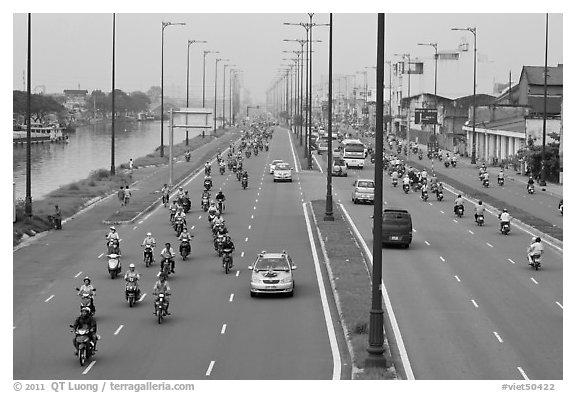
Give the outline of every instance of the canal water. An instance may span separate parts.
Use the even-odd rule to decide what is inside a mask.
[[[42,199],[45,195],[63,185],[86,178],[92,171],[103,168],[110,169],[111,157],[111,124],[98,124],[78,127],[74,133],[69,134],[69,143],[42,143],[33,144],[31,150],[31,188],[33,200]],[[151,121],[147,122],[128,122],[115,124],[115,162],[116,166],[153,152],[160,144],[160,121]],[[13,145],[13,179],[15,183],[16,198],[24,198],[26,190],[26,145]],[[185,141],[186,134],[183,129],[174,128],[174,144]],[[164,123],[164,144],[168,145],[169,130],[168,123]],[[189,129],[189,135],[190,139],[202,132],[197,129]]]

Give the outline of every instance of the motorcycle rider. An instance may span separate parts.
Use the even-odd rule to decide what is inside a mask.
[[[454,211],[455,215],[459,206],[463,206],[462,207],[463,210],[464,209],[463,202],[464,204],[464,200],[460,194],[459,194],[455,200],[454,205]]]
[[[215,216],[217,212],[218,211],[216,206],[214,200],[210,200],[210,205],[208,209],[208,212],[209,216],[211,215]]]
[[[219,162],[219,166],[222,171],[222,169],[225,170],[226,164],[223,159]]]
[[[534,186],[534,182],[535,183],[533,178],[531,174],[527,182],[527,189],[531,188],[530,187],[530,186]]]
[[[481,216],[483,217],[484,215],[485,208],[480,199],[475,207],[475,214],[474,214],[476,223],[478,221],[478,217]]]
[[[95,294],[95,289],[91,284],[91,280],[87,275],[83,280],[83,284],[79,289],[78,295],[81,297],[85,296],[83,295],[87,295],[91,298],[90,307],[91,313],[94,314],[95,312],[94,298]]]
[[[213,185],[211,176],[209,174],[207,175],[206,175],[204,179],[204,183],[203,183],[205,188],[208,189],[208,188],[212,188]],[[208,187],[205,185],[209,184],[209,186]]]
[[[500,229],[502,230],[503,227],[505,223],[507,223],[509,224],[511,220],[511,217],[506,208],[504,208],[500,214],[499,216],[500,222]]]
[[[169,188],[167,184],[164,184],[161,190],[162,195],[163,199],[163,203],[167,203],[169,199]]]
[[[177,203],[181,205],[182,203],[183,198],[185,194],[184,193],[183,187],[179,187],[177,192],[175,198],[177,202]]]
[[[191,156],[190,150],[187,150],[185,153],[185,157],[186,161],[189,161]]]
[[[500,170],[497,177],[499,183],[500,181],[501,179],[503,182],[504,178],[504,173],[502,169],[500,169]]]
[[[484,182],[488,182],[489,180],[489,173],[486,171],[485,171],[482,176],[482,181],[484,185]]]
[[[397,183],[399,175],[396,169],[394,169],[391,175],[392,180],[393,184],[395,180]]]
[[[403,187],[407,185],[409,186],[410,184],[410,179],[408,175],[409,174],[406,174],[403,179]]]
[[[222,210],[224,210],[224,202],[226,199],[221,189],[216,196],[215,198],[217,202],[219,204],[218,202],[221,202],[222,204]]]
[[[211,196],[209,191],[205,189],[202,191],[201,200],[202,201],[202,199],[206,198],[207,201],[209,201]],[[202,202],[200,203],[202,204]]]
[[[119,239],[119,235],[116,231],[116,228],[113,226],[109,227],[110,231],[107,235],[106,237],[107,241],[107,246],[110,247],[111,245],[112,240],[116,240],[119,244],[120,237]]]
[[[174,217],[179,207],[175,198],[172,202],[172,204],[169,209],[170,211],[170,221],[172,222],[174,221]]]
[[[124,278],[127,284],[130,278],[134,278],[134,282],[136,286],[136,299],[140,299],[140,291],[138,282],[140,278],[140,274],[135,270],[135,266],[134,264],[130,264],[129,266],[129,270],[125,273]],[[128,296],[126,293],[126,300],[128,300]]]
[[[245,181],[248,182],[248,172],[245,170],[242,175],[241,179],[243,180],[241,181]]]
[[[215,217],[212,222],[212,225],[213,227],[217,225],[224,225],[224,220],[222,216],[221,218],[221,214],[218,210],[217,212],[216,210]]]
[[[81,316],[77,317],[72,327],[75,333],[78,328],[84,328],[89,331],[90,341],[92,342],[93,352],[97,352],[96,346],[98,337],[96,333],[97,331],[97,327],[96,320],[90,314],[90,310],[87,306],[81,309]],[[76,335],[73,340],[73,344],[75,348],[74,356],[78,356],[78,345],[76,341]]]
[[[148,245],[152,247],[152,262],[154,262],[154,255],[153,250],[156,245],[156,242],[154,237],[153,237],[151,232],[148,232],[141,246],[144,247],[148,246]]]
[[[193,235],[192,234],[188,232],[186,227],[184,227],[179,237],[180,243],[181,241],[179,248],[179,252],[182,253],[183,243],[183,241],[187,240],[190,245]]]
[[[184,212],[182,207],[178,207],[178,209],[174,217],[174,221],[175,223],[177,219],[181,218],[183,222],[183,227],[185,227],[187,226],[186,219],[186,215]]]
[[[165,311],[167,315],[171,315],[169,311],[169,305],[170,287],[164,274],[160,274],[159,278],[155,283],[153,289],[153,295],[157,297],[160,293],[163,293],[164,295],[165,302],[166,306]]]
[[[235,250],[235,248],[234,244],[232,241],[230,236],[228,235],[226,235],[222,244],[222,250],[229,249],[233,251]],[[230,267],[233,267],[233,258],[231,252],[230,254],[231,262]]]
[[[174,257],[176,255],[173,249],[170,244],[171,243],[166,243],[164,248],[162,249],[161,254],[162,258],[161,263],[161,270],[162,272],[165,261],[169,262],[170,264],[171,269],[171,273],[175,273],[174,269],[175,265]]]
[[[210,161],[206,161],[205,165],[204,166],[205,171],[205,175],[209,175],[211,172],[211,166],[209,162]]]
[[[530,265],[533,265],[533,260],[534,256],[541,256],[543,253],[543,245],[542,245],[540,237],[533,237],[530,245],[527,250],[529,262]]]

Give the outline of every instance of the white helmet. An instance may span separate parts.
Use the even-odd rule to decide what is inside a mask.
[[[113,226],[111,226],[110,229],[111,230],[115,231],[117,229]]]
[[[134,264],[130,264],[129,267],[130,269],[134,269],[135,267],[135,265]]]
[[[531,242],[532,240],[532,243],[536,242],[536,237],[534,237],[536,236],[532,237]]]
[[[152,234],[153,233],[149,232],[148,231],[147,236],[152,236]]]

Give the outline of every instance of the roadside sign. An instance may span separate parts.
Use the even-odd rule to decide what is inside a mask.
[[[415,124],[437,124],[437,109],[421,108],[416,108],[415,111]]]

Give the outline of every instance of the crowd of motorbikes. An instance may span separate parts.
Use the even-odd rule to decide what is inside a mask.
[[[200,208],[208,214],[208,220],[212,234],[215,252],[222,261],[222,267],[226,274],[233,268],[233,256],[234,246],[222,215],[225,210],[225,197],[221,191],[213,198],[210,193],[213,185],[211,178],[211,164],[207,162],[204,169],[205,178],[203,184]],[[272,136],[272,129],[256,123],[247,129],[238,143],[230,145],[226,163],[219,150],[216,158],[220,174],[225,175],[226,167],[235,174],[243,189],[248,188],[248,173],[243,167],[243,155],[247,158],[269,148],[269,141]],[[80,297],[81,315],[74,325],[70,325],[74,334],[74,344],[76,352],[82,366],[95,354],[97,341],[94,302],[95,288],[91,286],[90,279],[86,277],[82,288],[76,288]],[[162,189],[162,204],[169,209],[169,220],[180,242],[179,251],[183,261],[192,253],[191,241],[192,235],[188,232],[185,214],[189,212],[192,205],[188,192],[179,187],[170,206],[170,191],[166,184]],[[115,227],[111,226],[110,231],[106,236],[107,258],[108,258],[107,269],[112,280],[122,273],[120,244],[121,240]],[[130,269],[125,275],[125,297],[131,308],[140,300],[139,276],[135,271],[135,265],[131,264]],[[170,244],[166,242],[166,247],[161,251],[160,271],[157,275],[163,283],[170,274],[174,274],[175,259],[176,255]],[[169,314],[168,310],[170,291],[159,291],[154,301],[154,314],[159,324]],[[155,261],[154,255],[156,241],[149,232],[143,243],[143,264],[148,269]],[[190,154],[188,150],[185,155],[188,162]]]

